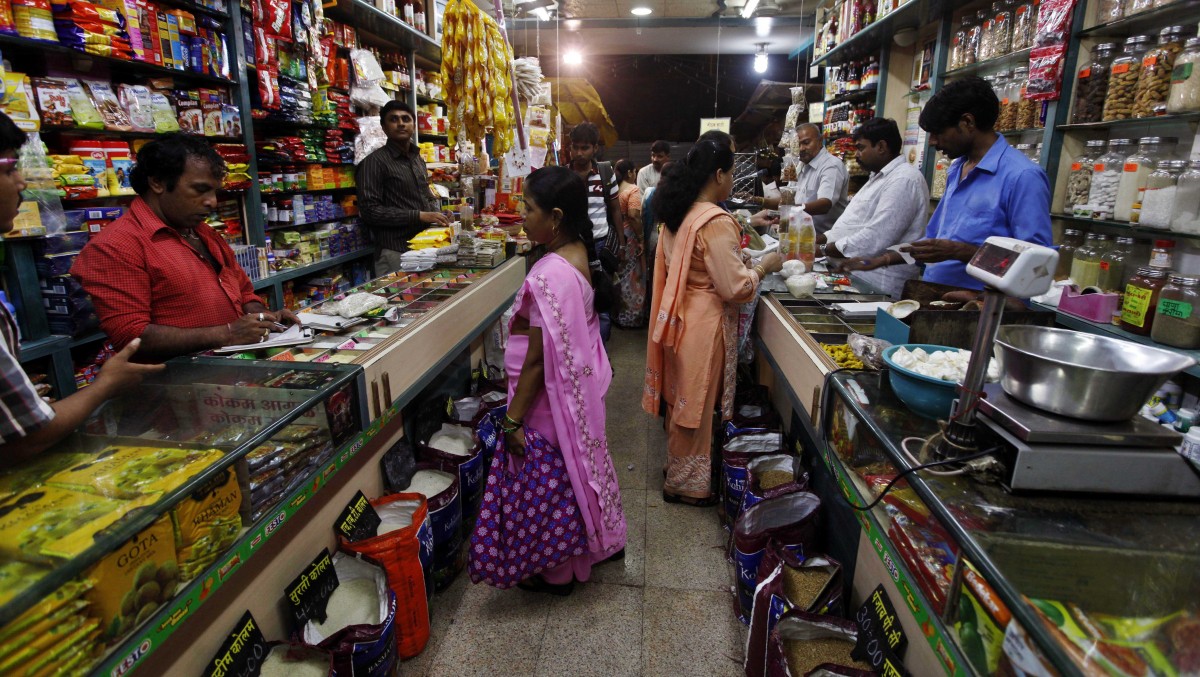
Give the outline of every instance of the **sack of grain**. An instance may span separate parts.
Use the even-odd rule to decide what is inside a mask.
[[[448,423],[443,425],[425,444],[419,447],[418,460],[427,463],[440,463],[452,465],[457,469],[462,515],[461,520],[463,539],[469,538],[469,532],[473,529],[486,479],[486,468],[491,459],[485,459],[472,428]]]
[[[782,433],[777,431],[747,433],[727,439],[722,448],[720,489],[721,499],[719,506],[721,516],[727,526],[736,521],[740,510],[748,476],[747,466],[750,461],[759,457],[782,453]]]
[[[799,457],[785,454],[774,454],[753,459],[747,465],[747,482],[738,514],[767,498],[771,498],[809,489],[809,477]]]
[[[305,644],[323,649],[331,654],[333,670],[338,674],[384,677],[392,674],[396,661],[396,626],[397,598],[388,587],[390,578],[379,565],[367,559],[360,559],[351,554],[339,552],[332,557],[339,584],[328,600],[325,620],[322,624],[310,619],[303,627],[301,637]]]
[[[812,674],[814,670],[823,669],[825,675],[845,677],[870,677],[875,674],[869,665],[855,660],[850,655],[857,641],[857,630],[853,622],[828,616],[820,616],[794,610],[783,615],[772,631],[769,638],[766,672],[766,677],[801,677]]]
[[[316,647],[285,642],[270,642],[270,650],[260,668],[260,677],[325,677],[333,672],[333,656],[328,652]]]
[[[812,552],[818,535],[817,518],[821,502],[816,495],[806,492],[798,492],[762,501],[740,515],[734,526],[732,555],[735,571],[736,600],[735,607],[739,619],[745,624],[749,623],[755,589],[758,582],[758,568],[768,547],[773,541],[777,548],[790,550],[802,559]]]
[[[465,553],[462,547],[462,508],[459,479],[456,466],[444,463],[419,463],[410,485],[404,490],[409,493],[419,493],[425,496],[428,503],[429,517],[433,535],[433,548],[432,575],[436,591],[442,591],[451,584],[465,564]]]
[[[432,595],[433,532],[428,519],[428,509],[425,497],[417,493],[397,493],[370,501],[382,520],[375,537],[352,542],[339,535],[340,546],[345,550],[369,556],[385,570],[387,583],[394,594],[397,607],[395,641],[400,657],[406,659],[418,655],[424,648],[429,638],[429,605]]]
[[[792,609],[818,614],[836,615],[840,612],[843,589],[841,564],[827,556],[817,555],[804,560],[788,550],[771,545],[765,554],[759,568],[747,641],[744,666],[747,677],[764,677],[766,670],[766,659],[770,634],[781,616]]]

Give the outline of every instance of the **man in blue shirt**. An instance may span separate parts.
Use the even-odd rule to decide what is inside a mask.
[[[1008,144],[993,128],[999,114],[999,102],[991,87],[981,78],[970,76],[947,84],[929,100],[920,114],[919,125],[929,134],[932,145],[953,160],[949,169],[946,192],[929,221],[924,238],[904,249],[918,262],[926,265],[923,280],[979,290],[983,284],[966,273],[965,266],[988,236],[1004,236],[1052,247],[1049,181],[1043,169]],[[865,270],[904,263],[899,254],[889,251],[875,258],[847,263],[846,268]]]

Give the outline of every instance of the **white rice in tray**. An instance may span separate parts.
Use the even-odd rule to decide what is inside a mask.
[[[473,433],[468,427],[446,424],[431,437],[428,444],[430,448],[454,455],[465,456],[470,456],[474,445]]]
[[[429,499],[445,491],[454,482],[454,476],[447,472],[436,470],[419,470],[413,475],[410,485],[404,492],[419,493]]]
[[[419,506],[419,502],[415,500],[398,500],[385,505],[376,507],[377,513],[381,519],[381,523],[377,529],[377,535],[382,535],[393,531],[411,526],[413,521],[413,515]],[[413,491],[410,486],[409,491]]]
[[[375,626],[380,622],[379,613],[380,604],[378,588],[375,581],[369,578],[357,578],[346,581],[342,581],[329,598],[326,609],[327,617],[324,623],[311,622],[315,629],[324,637],[328,637],[349,626],[366,624]]]
[[[313,657],[297,660],[288,660],[287,655],[290,647],[279,645],[272,648],[261,667],[260,672],[260,677],[327,677],[329,670],[329,665],[327,659],[319,657]]]

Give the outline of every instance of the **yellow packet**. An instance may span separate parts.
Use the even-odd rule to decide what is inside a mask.
[[[0,507],[0,555],[35,562],[46,561],[54,557],[70,557],[78,554],[92,545],[94,534],[115,522],[137,504],[51,486],[46,486],[24,491]],[[73,536],[74,541],[64,548],[63,540]]]
[[[7,625],[0,629],[0,643],[6,643],[23,632],[42,627],[43,622],[49,617],[56,616],[64,610],[81,608],[79,604],[88,604],[79,598],[90,589],[95,582],[85,579],[67,582],[57,590],[44,598],[28,609]]]
[[[209,449],[199,450],[168,448],[114,446],[93,457],[90,462],[80,464],[50,477],[46,484],[113,498],[133,498],[154,493],[166,493],[179,487],[192,477],[223,457],[220,451]]]

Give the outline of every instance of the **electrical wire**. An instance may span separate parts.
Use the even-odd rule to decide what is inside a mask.
[[[994,447],[977,453],[953,459],[932,462],[917,466],[911,467],[901,472],[888,483],[876,499],[866,506],[859,506],[851,502],[849,498],[839,492],[845,502],[854,510],[864,512],[872,510],[884,499],[896,483],[910,474],[933,467],[969,461],[989,455],[1001,450],[1001,447]]]
[[[911,465],[921,465],[917,456],[910,452],[907,445],[913,441],[919,442],[924,446],[929,445],[929,439],[917,437],[906,437],[901,442],[901,450]],[[928,474],[939,476],[954,476],[964,474],[966,471],[964,467],[959,469],[950,471],[936,471],[930,470]]]

